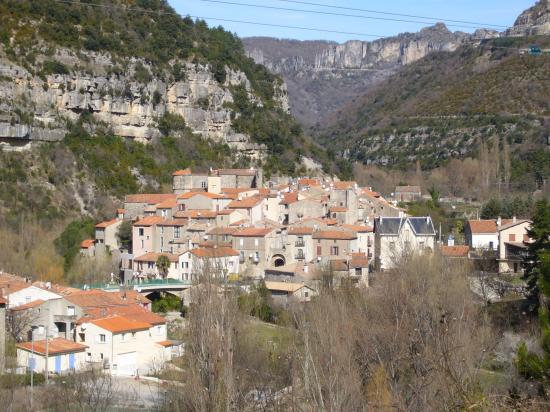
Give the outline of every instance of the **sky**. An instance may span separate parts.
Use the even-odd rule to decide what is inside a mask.
[[[241,37],[260,36],[306,40],[322,39],[343,42],[349,40],[367,40],[395,35],[404,32],[415,32],[442,19],[481,23],[481,27],[492,25],[511,26],[522,11],[534,5],[537,0],[342,0],[300,0],[303,2],[351,8],[430,17],[434,19],[422,19],[370,13],[363,11],[336,9],[313,5],[301,4],[280,0],[221,0],[214,2],[199,0],[167,0],[180,14],[204,18],[210,26],[221,26]],[[331,13],[348,14],[395,19],[422,21],[425,23],[412,23],[399,21],[377,20],[354,17],[314,14],[298,11],[267,9],[252,7],[256,5],[305,10],[313,10]],[[243,23],[244,21],[280,25],[321,29],[348,33],[334,33],[300,30],[292,28],[270,27]],[[446,22],[450,30],[457,31],[473,32],[478,24],[470,24]],[[249,6],[240,6],[226,3],[245,3]],[[235,22],[215,20],[220,19],[241,21]],[[501,31],[505,28],[495,27]]]

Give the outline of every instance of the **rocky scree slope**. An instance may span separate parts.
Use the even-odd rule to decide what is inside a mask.
[[[520,15],[516,21],[513,27],[509,29],[506,33],[507,36],[517,36],[540,35],[546,35],[550,34],[550,0],[539,0],[537,4]]]

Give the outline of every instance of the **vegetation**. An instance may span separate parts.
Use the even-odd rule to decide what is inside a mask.
[[[168,293],[158,299],[153,300],[152,307],[152,311],[156,313],[166,313],[170,311],[182,311],[182,303],[180,299],[176,296]]]
[[[170,267],[171,263],[169,259],[166,255],[160,255],[157,260],[155,265],[162,278],[166,278],[168,271]]]
[[[519,196],[514,197],[506,197],[502,199],[493,198],[486,202],[481,209],[480,217],[483,219],[495,219],[499,217],[510,219],[514,217],[521,218],[530,218],[532,213],[533,204],[532,199]]]
[[[550,311],[549,301],[550,295],[550,204],[546,201],[541,201],[536,204],[532,228],[528,232],[530,237],[534,242],[529,245],[529,257],[525,275],[529,285],[533,306],[538,309],[540,328],[540,353],[530,352],[524,342],[520,345],[517,355],[517,367],[519,372],[523,377],[541,382],[545,394],[550,390],[550,321],[549,317]]]
[[[65,271],[68,271],[80,250],[80,243],[86,239],[93,238],[94,234],[94,221],[90,218],[82,218],[71,222],[54,242],[57,252],[64,258],[64,267]]]
[[[124,220],[120,225],[117,232],[117,237],[120,243],[122,248],[130,251],[132,244],[132,222],[129,220]]]

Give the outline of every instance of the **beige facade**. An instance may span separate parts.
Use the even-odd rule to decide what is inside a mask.
[[[50,373],[63,374],[72,371],[77,371],[85,369],[88,366],[86,362],[86,353],[87,347],[84,345],[76,344],[69,340],[55,338],[49,340],[48,356],[46,358],[45,341],[26,342],[17,345],[17,362],[18,366],[31,369],[36,373],[44,373],[46,370],[46,362],[48,366],[47,370]]]
[[[530,241],[527,231],[531,228],[531,222],[527,220],[515,220],[511,223],[501,226],[498,231],[499,237],[499,257],[498,261],[499,267],[499,273],[512,273],[519,274],[524,272],[523,264],[528,251],[528,244]]]

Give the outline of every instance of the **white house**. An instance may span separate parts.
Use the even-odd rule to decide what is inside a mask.
[[[170,360],[170,353],[165,350],[167,332],[165,324],[154,325],[148,322],[140,321],[120,316],[113,316],[105,318],[91,320],[81,324],[77,331],[77,340],[88,346],[86,357],[86,362],[101,362],[105,368],[109,368],[112,374],[127,376],[143,374],[160,367],[165,361]]]
[[[266,281],[265,286],[269,291],[274,302],[286,306],[292,302],[300,302],[302,303],[310,301],[312,297],[317,295],[316,291],[307,285],[299,283],[281,282]]]
[[[497,250],[499,241],[498,243],[497,221],[493,220],[469,220],[466,224],[464,230],[467,245],[474,249]]]
[[[208,271],[215,276],[222,278],[230,274],[235,274],[239,273],[239,252],[231,247],[206,247],[193,249],[180,255],[180,261],[181,275],[183,280],[194,280],[204,272]]]
[[[80,370],[86,367],[86,353],[87,345],[78,343],[62,338],[49,339],[47,347],[48,371],[59,374],[73,370]],[[40,373],[45,372],[46,368],[46,340],[40,340],[32,342],[24,342],[16,344],[17,352],[17,361],[18,365]]]
[[[45,301],[62,298],[61,296],[48,290],[37,287],[33,285],[27,284],[26,288],[23,283],[21,288],[14,288],[12,292],[6,295],[5,297],[8,302],[8,307],[11,308],[30,303],[38,300]]]
[[[375,249],[376,265],[379,270],[384,270],[393,268],[400,257],[410,253],[421,253],[434,250],[436,234],[431,217],[381,217],[375,220]]]

